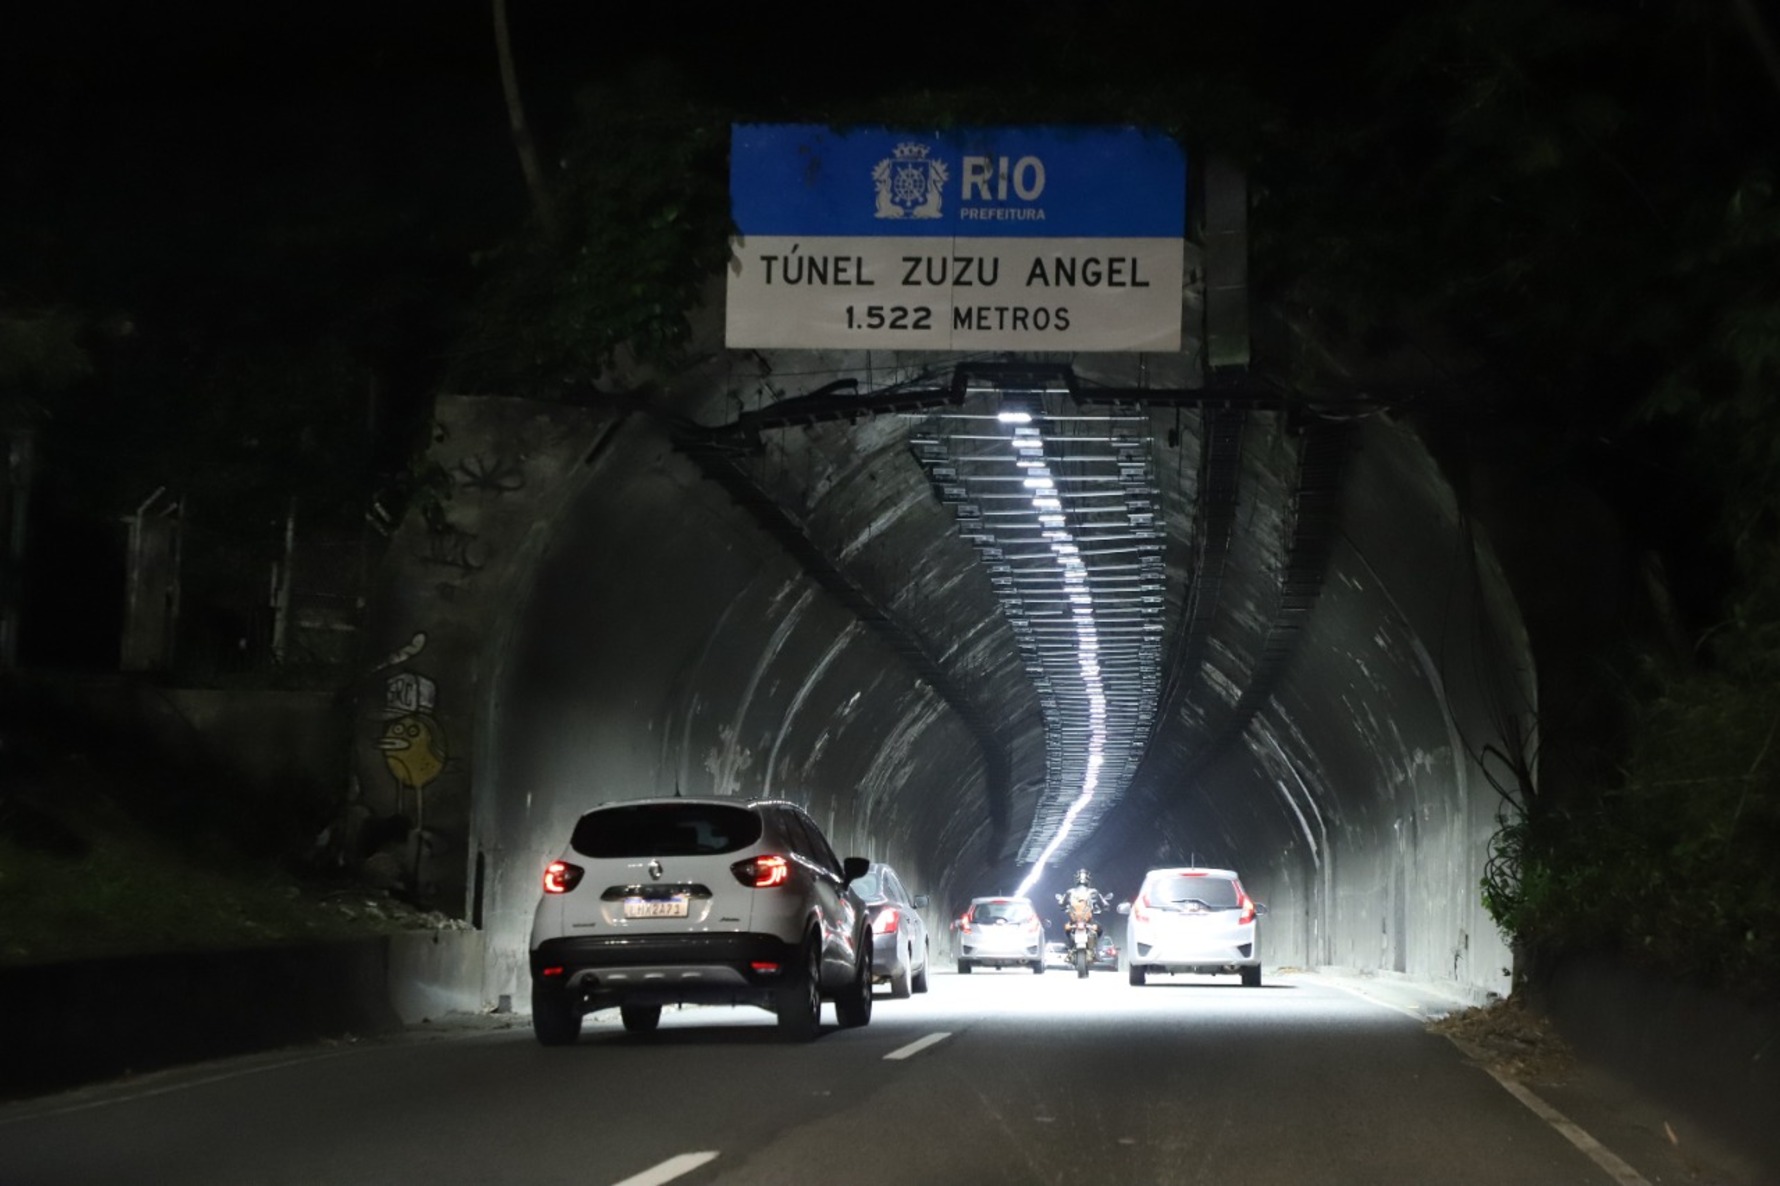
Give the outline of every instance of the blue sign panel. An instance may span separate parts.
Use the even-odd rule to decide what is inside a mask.
[[[744,124],[731,129],[731,213],[742,235],[1078,238],[1183,238],[1186,212],[1186,161],[1180,146],[1168,137],[1134,128],[1029,127],[919,131],[880,128],[839,132],[812,125]]]
[[[909,350],[1176,351],[1182,342],[1186,167],[1180,146],[1165,136],[1133,128],[1003,128],[926,131],[878,128],[843,132],[807,125],[737,125],[732,129],[731,198],[736,227],[727,279],[725,342],[735,348],[844,348]]]

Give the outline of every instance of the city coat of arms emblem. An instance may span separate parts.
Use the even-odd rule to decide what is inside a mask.
[[[897,144],[892,156],[879,162],[871,174],[876,188],[875,218],[884,219],[937,219],[941,217],[943,185],[949,178],[945,162],[930,157],[931,146],[912,142]]]

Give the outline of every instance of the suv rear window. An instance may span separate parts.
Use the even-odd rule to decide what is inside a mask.
[[[1159,879],[1150,887],[1146,896],[1155,905],[1177,906],[1195,900],[1213,910],[1236,909],[1239,905],[1237,882],[1227,877],[1199,876],[1172,876]]]
[[[1030,903],[1023,901],[997,901],[995,902],[980,902],[974,905],[972,912],[972,921],[981,924],[1004,920],[1011,923],[1022,923],[1034,914]]]
[[[762,822],[752,810],[738,806],[680,803],[652,803],[609,807],[589,812],[580,817],[570,841],[573,850],[589,858],[606,859],[636,856],[683,856],[716,855],[740,850],[757,842],[762,834]]]

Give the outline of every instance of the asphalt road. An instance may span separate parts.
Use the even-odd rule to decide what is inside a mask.
[[[1206,977],[1160,978],[1136,990],[1118,974],[987,972],[966,977],[935,971],[930,993],[902,1002],[880,996],[868,1028],[825,1031],[813,1045],[781,1044],[768,1013],[750,1008],[669,1010],[655,1036],[630,1037],[606,1014],[588,1019],[577,1047],[541,1049],[522,1019],[469,1018],[384,1041],[339,1044],[214,1063],[0,1107],[0,1186],[171,1184],[522,1184],[729,1186],[1088,1183],[1554,1186],[1680,1182],[1679,1166],[1618,1118],[1578,1098],[1559,1116],[1544,1097],[1521,1098],[1418,1020],[1456,1007],[1400,986],[1367,993],[1320,976],[1275,976],[1260,990]],[[1603,1124],[1622,1149],[1585,1130]]]

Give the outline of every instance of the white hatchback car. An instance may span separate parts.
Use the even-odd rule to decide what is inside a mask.
[[[822,999],[831,999],[843,1028],[869,1023],[872,998],[872,934],[864,904],[850,884],[870,867],[866,858],[839,859],[814,821],[796,804],[773,800],[663,798],[605,804],[580,816],[560,857],[546,867],[530,940],[534,1035],[545,1046],[573,1043],[587,1012],[616,1005],[627,1031],[654,1031],[664,1004],[752,1004],[775,1012],[782,1036],[805,1041],[818,1034]]]
[[[1255,987],[1261,985],[1261,960],[1258,942],[1258,919],[1267,913],[1267,907],[1253,901],[1243,889],[1236,873],[1225,869],[1177,867],[1149,870],[1134,901],[1118,905],[1119,913],[1128,915],[1125,957],[1130,985],[1142,986],[1149,972],[1212,974],[1238,974],[1244,986]]]
[[[973,899],[959,923],[958,973],[968,974],[976,967],[1028,967],[1035,973],[1043,973],[1045,969],[1043,924],[1030,899],[1025,897],[992,896]]]

